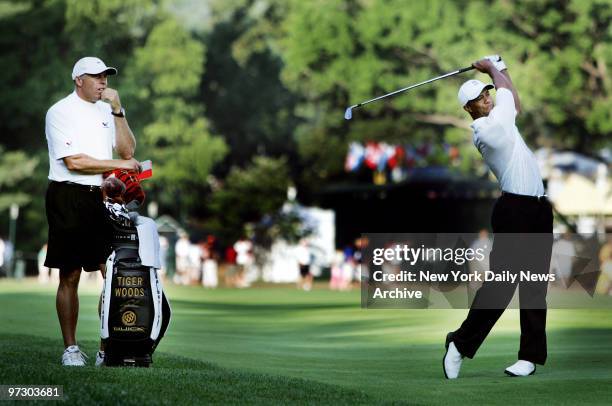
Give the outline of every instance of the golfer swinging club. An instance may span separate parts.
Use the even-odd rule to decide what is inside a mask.
[[[470,79],[459,88],[458,97],[460,104],[472,117],[473,141],[483,158],[498,180],[503,194],[495,203],[492,215],[492,227],[495,238],[491,255],[491,269],[495,272],[501,268],[510,268],[511,272],[518,273],[517,265],[524,266],[526,257],[533,271],[548,274],[552,237],[552,208],[544,194],[544,187],[535,157],[525,143],[515,124],[515,118],[520,110],[519,98],[503,61],[496,55],[476,61],[473,65],[478,71],[489,74],[495,86]],[[519,285],[521,339],[517,362],[505,369],[505,373],[512,376],[528,376],[535,372],[535,364],[544,365],[547,355],[545,326],[546,320],[546,282],[533,283],[515,282],[485,282],[477,292],[468,315],[458,330],[447,335],[443,366],[446,379],[458,378],[463,357],[472,358],[510,301],[515,290]],[[521,233],[525,237],[535,233],[543,237],[542,244],[526,244],[526,239],[508,233]],[[489,92],[494,86],[496,90],[496,101],[495,106]]]

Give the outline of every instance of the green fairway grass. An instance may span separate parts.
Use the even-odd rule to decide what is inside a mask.
[[[82,368],[67,368],[57,364],[57,349],[50,345],[49,339],[32,336],[1,334],[0,339],[0,382],[7,384],[16,383],[34,385],[63,385],[64,400],[77,404],[90,405],[95,403],[148,405],[153,403],[172,404],[225,403],[247,403],[296,402],[337,403],[348,404],[372,402],[372,398],[362,392],[300,379],[230,370],[208,363],[166,354],[159,356],[155,368],[97,368],[93,366]],[[30,349],[24,358],[24,347]]]
[[[332,292],[319,285],[311,292],[298,291],[289,286],[237,290],[167,286],[174,314],[169,330],[155,355],[153,368],[136,370],[89,367],[77,370],[63,368],[58,365],[63,347],[55,313],[54,288],[31,281],[18,282],[2,280],[0,284],[0,384],[60,384],[71,401],[110,403],[130,401],[144,403],[286,403],[366,404],[403,401],[412,404],[608,404],[612,374],[612,314],[607,310],[549,310],[548,327],[549,361],[530,378],[508,378],[502,372],[515,361],[520,333],[518,310],[507,310],[474,360],[464,360],[460,380],[445,381],[441,367],[446,332],[457,328],[467,310],[364,310],[359,307],[359,292]],[[98,289],[92,282],[80,288],[81,305],[78,334],[80,343],[93,358],[97,347],[98,323],[96,310]]]

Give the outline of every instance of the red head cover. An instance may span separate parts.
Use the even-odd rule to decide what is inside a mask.
[[[140,184],[140,181],[137,172],[123,169],[117,169],[103,174],[103,178],[113,176],[122,181],[125,185],[126,189],[123,198],[124,202],[129,206],[136,207],[141,206],[145,199],[145,194]]]

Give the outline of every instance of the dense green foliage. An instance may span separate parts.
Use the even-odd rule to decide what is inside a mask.
[[[290,181],[286,159],[275,159],[263,157],[255,157],[251,165],[243,169],[234,166],[225,179],[224,184],[219,185],[213,194],[209,204],[213,219],[209,225],[215,233],[226,243],[230,243],[244,236],[245,231],[243,227],[245,222],[255,223],[261,220],[264,215],[277,213],[285,202]]]
[[[469,64],[485,54],[502,54],[522,98],[523,112],[518,118],[521,131],[532,145],[554,146],[595,154],[605,145],[612,130],[612,108],[610,68],[612,61],[612,2],[608,0],[476,0],[472,1],[334,0],[242,0],[238,1],[146,0],[46,0],[0,1],[0,66],[2,70],[0,126],[3,161],[10,167],[23,167],[19,198],[16,189],[0,182],[1,201],[17,199],[26,206],[20,221],[20,244],[31,251],[42,243],[45,228],[42,198],[45,189],[46,147],[43,118],[48,107],[71,91],[70,71],[75,60],[84,55],[97,55],[119,69],[119,75],[110,79],[110,86],[118,88],[138,141],[137,159],[153,159],[155,178],[147,184],[148,200],[160,203],[160,214],[172,214],[182,222],[213,230],[216,226],[237,227],[253,219],[253,213],[237,208],[230,226],[218,208],[232,189],[240,189],[233,167],[245,168],[255,155],[286,159],[289,178],[306,198],[332,182],[348,179],[342,168],[348,142],[372,140],[413,145],[425,141],[456,146],[462,158],[453,163],[456,171],[473,171],[477,154],[470,142],[467,116],[456,104],[456,89],[465,78],[484,76],[468,73],[355,111],[353,122],[341,119],[346,106]],[[435,154],[420,164],[448,164],[446,157]],[[264,207],[279,207],[275,197]],[[14,177],[14,173],[0,173],[0,179]],[[7,222],[0,214],[0,226]]]
[[[288,87],[303,97],[296,113],[305,120],[296,132],[302,158],[308,162],[307,173],[317,181],[340,175],[347,140],[376,140],[414,142],[426,139],[458,145],[466,158],[474,155],[469,138],[467,115],[457,105],[456,92],[461,82],[473,73],[428,86],[391,100],[370,105],[357,111],[353,122],[347,123],[340,119],[345,107],[398,88],[427,79],[469,64],[483,55],[498,53],[504,57],[522,97],[524,112],[519,118],[522,134],[532,141],[591,153],[604,146],[612,128],[612,84],[609,71],[612,60],[612,3],[606,0],[576,1],[453,1],[439,0],[406,2],[401,0],[350,1],[344,0],[296,2],[266,2],[273,11],[264,12],[255,29],[283,59],[282,79]],[[464,169],[471,167],[467,158]]]
[[[30,203],[32,197],[24,192],[20,186],[25,179],[32,176],[38,163],[38,159],[28,157],[24,151],[16,151],[6,152],[0,145],[0,211],[7,209],[13,204],[21,206]]]

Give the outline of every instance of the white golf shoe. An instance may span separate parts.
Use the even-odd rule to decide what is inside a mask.
[[[455,345],[451,340],[452,338],[451,333],[448,333],[446,341],[446,351],[445,355],[443,359],[443,368],[446,379],[455,379],[458,377],[462,362],[463,358],[461,354],[457,349]]]
[[[510,376],[516,377],[533,375],[536,371],[536,367],[534,363],[524,360],[520,360],[511,366],[505,369],[505,373]]]
[[[73,345],[66,348],[62,356],[62,365],[67,366],[85,366],[86,364],[87,355],[81,351],[77,345]]]
[[[95,366],[98,367],[104,366],[105,357],[105,353],[102,351],[98,351],[96,354]]]

